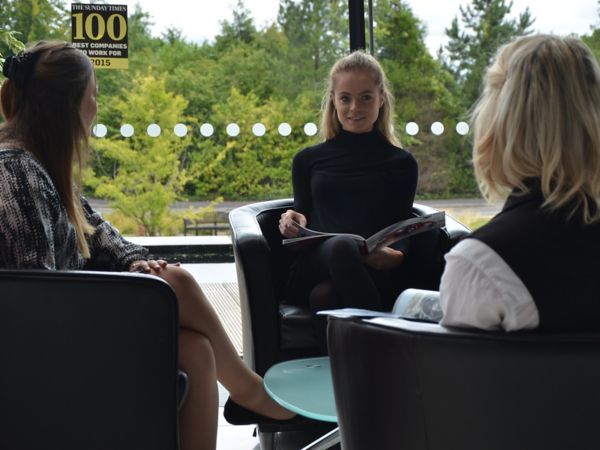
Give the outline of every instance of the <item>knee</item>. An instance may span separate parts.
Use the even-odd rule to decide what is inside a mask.
[[[197,284],[191,273],[180,267],[170,265],[160,271],[157,275],[164,280],[174,289],[176,293],[181,290],[187,288],[192,285]]]
[[[181,368],[185,371],[194,372],[201,370],[213,373],[216,372],[216,365],[214,351],[210,341],[205,335],[189,330],[182,329],[179,335],[179,360]]]
[[[328,309],[335,309],[339,304],[333,284],[330,282],[322,282],[315,286],[311,291],[309,295],[309,305],[312,312],[315,313],[321,310]]]
[[[331,257],[335,260],[339,260],[341,258],[343,260],[354,259],[360,257],[360,253],[358,244],[355,240],[346,236],[336,236],[327,240],[326,242],[329,248]]]

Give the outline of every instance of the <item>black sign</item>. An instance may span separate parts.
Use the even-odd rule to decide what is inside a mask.
[[[96,68],[111,69],[128,69],[128,38],[127,5],[118,5],[71,3],[72,32],[72,44],[88,55]]]

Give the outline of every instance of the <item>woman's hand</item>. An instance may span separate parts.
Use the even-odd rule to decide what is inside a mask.
[[[161,259],[157,260],[141,260],[135,261],[131,264],[129,268],[129,272],[152,273],[157,273],[168,265],[167,261]],[[180,266],[179,262],[171,264],[176,266]]]
[[[371,253],[365,257],[365,263],[369,266],[377,270],[388,270],[396,267],[400,265],[404,262],[405,256],[403,252],[389,247],[384,247]]]
[[[304,215],[293,210],[288,210],[282,214],[279,223],[279,231],[284,237],[289,238],[297,237],[300,231],[296,224],[298,224],[304,227],[307,225],[307,220]]]

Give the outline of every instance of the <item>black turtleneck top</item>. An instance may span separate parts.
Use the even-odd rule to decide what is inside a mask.
[[[359,134],[342,131],[338,136],[317,145],[306,148],[298,153],[293,160],[292,173],[295,210],[306,216],[309,228],[320,231],[354,233],[367,238],[384,227],[401,220],[410,217],[418,178],[418,167],[415,158],[408,152],[391,144],[377,131]],[[405,250],[406,246],[401,240],[394,248]]]

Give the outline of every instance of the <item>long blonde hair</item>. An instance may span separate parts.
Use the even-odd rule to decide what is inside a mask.
[[[389,86],[389,83],[381,66],[375,58],[361,50],[358,50],[339,60],[333,65],[329,73],[322,102],[321,113],[321,134],[324,139],[331,139],[340,133],[342,127],[337,116],[333,100],[333,94],[335,83],[335,79],[338,74],[343,72],[366,71],[371,74],[375,83],[379,89],[384,101],[374,126],[389,142],[397,146],[401,146],[400,141],[394,132],[393,122],[394,102],[394,98]]]
[[[473,111],[472,122],[474,136],[473,157],[476,175],[482,192],[487,198],[515,188],[527,192],[524,182],[527,178],[540,178],[545,207],[552,211],[565,208],[570,218],[580,211],[584,224],[600,220],[600,69],[590,49],[577,38],[546,35],[535,35],[517,39],[499,50],[494,62],[487,70],[483,93]]]
[[[41,42],[31,47],[19,56],[18,62],[10,61],[14,65],[8,78],[2,85],[0,92],[2,112],[7,122],[0,129],[0,141],[14,141],[21,144],[40,161],[53,181],[77,235],[78,249],[84,257],[90,258],[90,251],[85,237],[95,231],[87,221],[83,212],[79,194],[81,169],[89,131],[85,129],[80,116],[80,108],[85,91],[93,75],[93,68],[88,57],[69,44],[60,42]],[[74,174],[74,163],[80,169]]]

